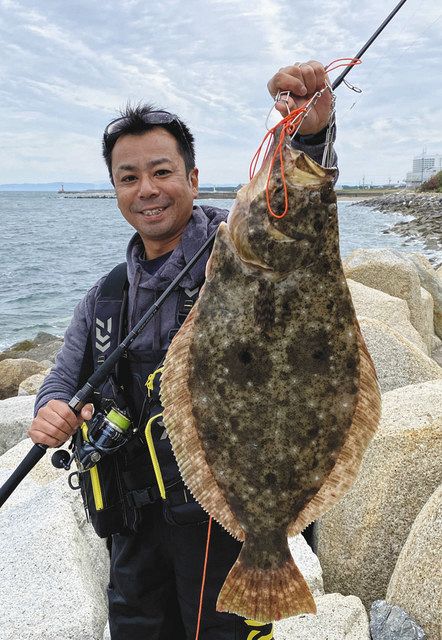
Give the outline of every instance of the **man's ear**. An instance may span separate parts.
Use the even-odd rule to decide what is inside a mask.
[[[192,188],[193,194],[195,199],[198,195],[199,191],[199,182],[198,175],[199,177],[199,172],[198,168],[194,167],[189,173],[189,181]]]

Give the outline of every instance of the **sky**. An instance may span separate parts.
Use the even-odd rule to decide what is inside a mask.
[[[265,86],[278,68],[315,58],[325,64],[337,58],[354,56],[396,4],[397,0],[191,0],[132,0],[99,2],[48,0],[0,0],[0,141],[0,184],[32,182],[105,182],[107,173],[101,156],[101,135],[105,126],[127,102],[148,101],[181,115],[195,134],[200,183],[235,183],[246,182],[250,161],[265,132],[265,121],[273,102]],[[336,90],[340,183],[380,184],[402,180],[411,168],[413,157],[423,151],[442,154],[442,79],[441,75],[442,3],[438,0],[409,0],[347,78],[363,92],[357,94],[342,85]]]

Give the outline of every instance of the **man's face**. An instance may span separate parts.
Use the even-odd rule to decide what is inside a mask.
[[[148,258],[168,251],[176,246],[192,213],[193,201],[198,196],[198,170],[194,169],[187,175],[183,158],[179,152],[176,140],[168,131],[161,127],[156,127],[141,135],[123,135],[117,141],[112,151],[112,173],[119,209],[125,218],[139,233],[145,246]]]

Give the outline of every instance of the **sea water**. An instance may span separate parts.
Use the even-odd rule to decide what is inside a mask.
[[[0,350],[22,339],[33,338],[40,330],[61,336],[70,320],[74,307],[90,287],[116,264],[125,260],[125,251],[127,243],[134,232],[121,215],[114,199],[71,198],[52,192],[0,192],[0,223],[1,233],[0,254]],[[344,257],[357,248],[393,247],[404,250],[425,252],[423,244],[417,241],[404,247],[404,238],[391,234],[385,236],[383,232],[404,216],[376,212],[343,199],[338,203],[340,227],[341,253]],[[228,209],[233,205],[233,200],[202,200],[197,202]]]

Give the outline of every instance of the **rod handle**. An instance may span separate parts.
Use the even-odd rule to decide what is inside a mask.
[[[0,508],[16,488],[25,477],[45,454],[47,449],[47,445],[35,444],[8,479],[0,489]]]

